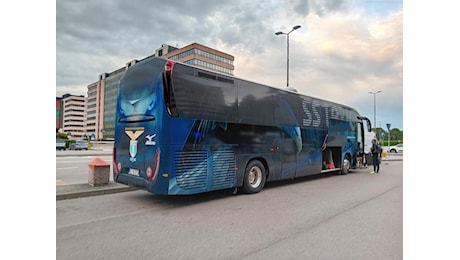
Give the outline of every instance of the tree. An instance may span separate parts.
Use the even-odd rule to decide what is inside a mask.
[[[390,130],[390,136],[391,140],[400,140],[400,142],[403,142],[403,131],[401,131],[397,128],[395,128]]]
[[[392,128],[394,129],[390,129],[390,139],[391,145],[394,145],[399,143],[403,143],[403,131],[402,131],[397,128]],[[373,130],[378,138],[384,145],[388,145],[388,132],[381,128],[374,128]],[[383,139],[381,135],[383,131],[385,137]]]
[[[68,139],[68,137],[67,133],[58,133],[60,132],[56,133],[56,138],[60,139],[64,139],[64,140]]]

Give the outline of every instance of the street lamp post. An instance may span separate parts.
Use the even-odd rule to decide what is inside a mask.
[[[284,34],[287,35],[287,85],[285,86],[289,87],[289,34],[295,30],[296,30],[302,27],[300,25],[296,25],[287,33],[286,33],[279,31],[274,34],[276,35],[280,35]]]
[[[100,141],[101,141],[105,132],[105,129],[100,129],[101,135],[100,133],[99,140]]]
[[[368,92],[369,94],[373,94],[374,98],[374,127],[376,130],[376,95],[379,93],[381,93],[381,91],[376,91],[378,92]]]
[[[391,123],[387,123],[386,126],[387,124],[388,134],[388,150],[386,151],[389,151],[390,145],[390,133]]]

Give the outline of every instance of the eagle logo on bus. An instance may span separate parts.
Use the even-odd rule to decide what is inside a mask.
[[[138,137],[144,132],[144,128],[142,127],[138,127],[136,128],[125,128],[125,132],[130,138],[129,152],[131,157],[130,160],[131,162],[135,162],[136,161],[137,149]]]

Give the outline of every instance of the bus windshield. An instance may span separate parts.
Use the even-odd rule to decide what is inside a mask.
[[[157,96],[156,94],[162,83],[161,73],[164,68],[165,60],[154,59],[147,62],[142,66],[137,66],[130,70],[128,70],[120,82],[119,91],[119,118],[120,122],[134,122],[155,120],[153,109],[157,100]]]

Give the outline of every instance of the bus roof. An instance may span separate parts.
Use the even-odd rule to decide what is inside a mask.
[[[351,107],[345,105],[266,85],[228,75],[207,70],[198,67],[183,63],[171,61],[174,65],[172,76],[172,90],[176,107],[180,112],[180,116],[192,118],[251,124],[272,125],[312,126],[326,128],[329,120],[334,119],[348,121],[358,121],[359,113]]]

